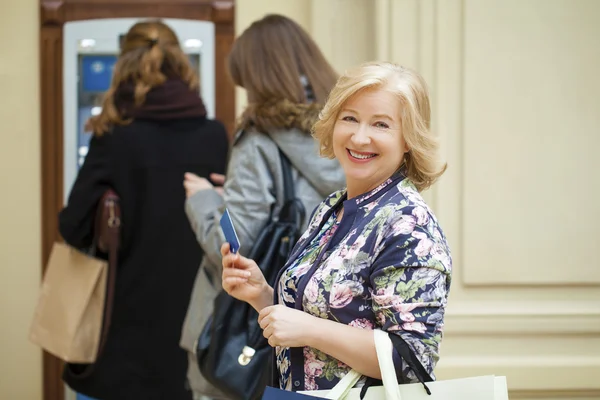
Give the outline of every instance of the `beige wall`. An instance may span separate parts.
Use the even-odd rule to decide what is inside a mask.
[[[442,358],[437,370],[439,379],[482,374],[507,375],[512,399],[549,398],[600,398],[600,348],[600,263],[594,255],[600,233],[600,180],[591,176],[600,164],[591,152],[600,147],[600,101],[596,94],[600,88],[596,65],[600,62],[600,51],[595,43],[600,34],[600,2],[593,0],[378,0],[379,34],[388,44],[378,48],[378,55],[419,69],[430,83],[433,99],[434,130],[440,135],[449,164],[448,172],[428,196],[444,226],[453,249],[455,266]]]
[[[40,231],[40,152],[38,54],[38,0],[1,0],[0,5],[0,117],[1,123],[0,133],[0,327],[0,399],[36,400],[41,398],[41,355],[39,350],[28,342],[27,334],[36,299],[40,273],[41,242]]]
[[[600,237],[600,180],[591,172],[600,169],[600,161],[593,154],[600,146],[599,79],[600,49],[596,43],[600,33],[600,1],[592,0],[299,0],[286,2],[238,0],[238,32],[264,13],[256,4],[283,7],[283,11],[309,30],[338,71],[367,60],[376,59],[395,61],[419,70],[430,83],[433,101],[433,128],[440,136],[449,167],[441,182],[426,195],[445,228],[453,249],[455,269],[442,356],[437,372],[439,379],[487,374],[507,375],[512,399],[600,399],[600,345],[600,265],[594,251]]]
[[[488,373],[507,374],[513,399],[600,399],[600,342],[600,265],[594,252],[600,233],[600,181],[590,174],[600,166],[592,151],[600,147],[599,80],[596,68],[600,61],[596,38],[600,37],[600,1],[586,0],[237,0],[236,25],[237,33],[268,12],[279,12],[294,18],[312,34],[337,70],[374,58],[393,60],[418,69],[426,76],[432,90],[435,131],[440,135],[450,168],[442,180],[427,196],[442,222],[452,246],[455,259],[455,273],[438,376],[444,378]],[[41,400],[41,360],[39,351],[27,342],[27,330],[37,294],[40,265],[39,99],[38,78],[38,0],[1,0],[0,7],[0,84],[4,94],[0,103],[3,132],[0,142],[0,322],[0,399]],[[242,91],[237,100],[238,111],[246,104]]]

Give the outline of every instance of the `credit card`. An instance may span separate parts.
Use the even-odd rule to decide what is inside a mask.
[[[239,251],[240,245],[238,237],[234,227],[228,210],[226,209],[223,215],[220,220],[220,225],[223,232],[226,240],[230,245],[230,249],[232,253],[236,253]]]

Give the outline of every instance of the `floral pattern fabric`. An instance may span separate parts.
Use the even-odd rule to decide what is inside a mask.
[[[295,308],[297,285],[299,280],[310,268],[312,264],[316,259],[319,252],[328,241],[335,231],[337,218],[334,212],[319,233],[296,260],[294,264],[286,269],[278,282],[279,304],[283,304],[291,308]],[[277,346],[275,350],[280,377],[280,388],[288,391],[292,390],[290,348],[286,348]]]
[[[439,349],[442,336],[444,315],[450,285],[452,261],[449,246],[436,218],[410,180],[398,174],[372,191],[355,199],[345,200],[345,191],[336,192],[317,207],[307,230],[299,240],[276,286],[276,295],[279,303],[298,308],[312,315],[363,329],[380,329],[400,336],[409,346],[432,377],[434,368],[439,358]],[[351,368],[317,349],[307,347],[302,349],[276,349],[281,388],[289,390],[310,390],[331,389]],[[413,382],[417,379],[398,355],[394,354],[396,372],[408,381]],[[343,202],[345,216],[331,233],[335,224],[334,211]]]

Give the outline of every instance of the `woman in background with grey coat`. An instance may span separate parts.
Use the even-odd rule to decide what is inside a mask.
[[[310,131],[330,91],[336,83],[337,75],[308,34],[294,21],[280,15],[269,15],[254,23],[236,40],[228,59],[229,72],[234,83],[247,91],[248,105],[241,117],[227,169],[227,178],[221,194],[208,180],[186,173],[184,184],[187,193],[186,212],[205,255],[196,279],[195,286],[182,334],[181,346],[189,352],[188,380],[197,397],[204,396],[220,399],[227,398],[202,378],[193,353],[193,346],[212,311],[214,297],[221,289],[222,270],[220,248],[225,241],[218,223],[226,207],[229,211],[240,241],[242,254],[248,254],[261,230],[272,217],[278,214],[283,202],[283,179],[278,148],[286,155],[292,164],[296,196],[302,201],[306,214],[299,231],[304,230],[313,209],[330,193],[345,186],[343,171],[337,161],[319,157],[318,143],[311,137]]]

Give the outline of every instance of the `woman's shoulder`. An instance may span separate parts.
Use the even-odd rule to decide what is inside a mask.
[[[227,130],[224,124],[220,120],[206,118],[201,121],[198,125],[199,129],[208,133],[221,136],[226,138],[228,137]]]
[[[237,131],[232,143],[232,150],[238,154],[252,154],[252,157],[262,156],[267,161],[273,161],[279,159],[273,155],[277,154],[277,144],[271,140],[267,134],[254,130]]]
[[[368,202],[362,205],[362,208],[370,211],[371,214],[374,209],[375,211],[386,210],[385,214],[390,221],[398,218],[403,215],[417,211],[426,213],[429,215],[434,216],[433,212],[422,196],[411,181],[406,178],[391,187],[383,196],[372,202]]]
[[[258,143],[262,143],[270,140],[267,134],[254,129],[247,129],[245,130],[240,130],[234,135],[233,144],[235,146],[248,145]]]
[[[404,179],[392,187],[382,196],[374,201],[365,203],[361,207],[364,214],[363,220],[373,221],[377,224],[384,224],[384,229],[378,231],[383,235],[396,237],[403,234],[420,236],[412,233],[416,231],[420,232],[435,240],[446,242],[445,236],[441,228],[437,218],[433,211],[420,194],[413,183],[408,179]]]

